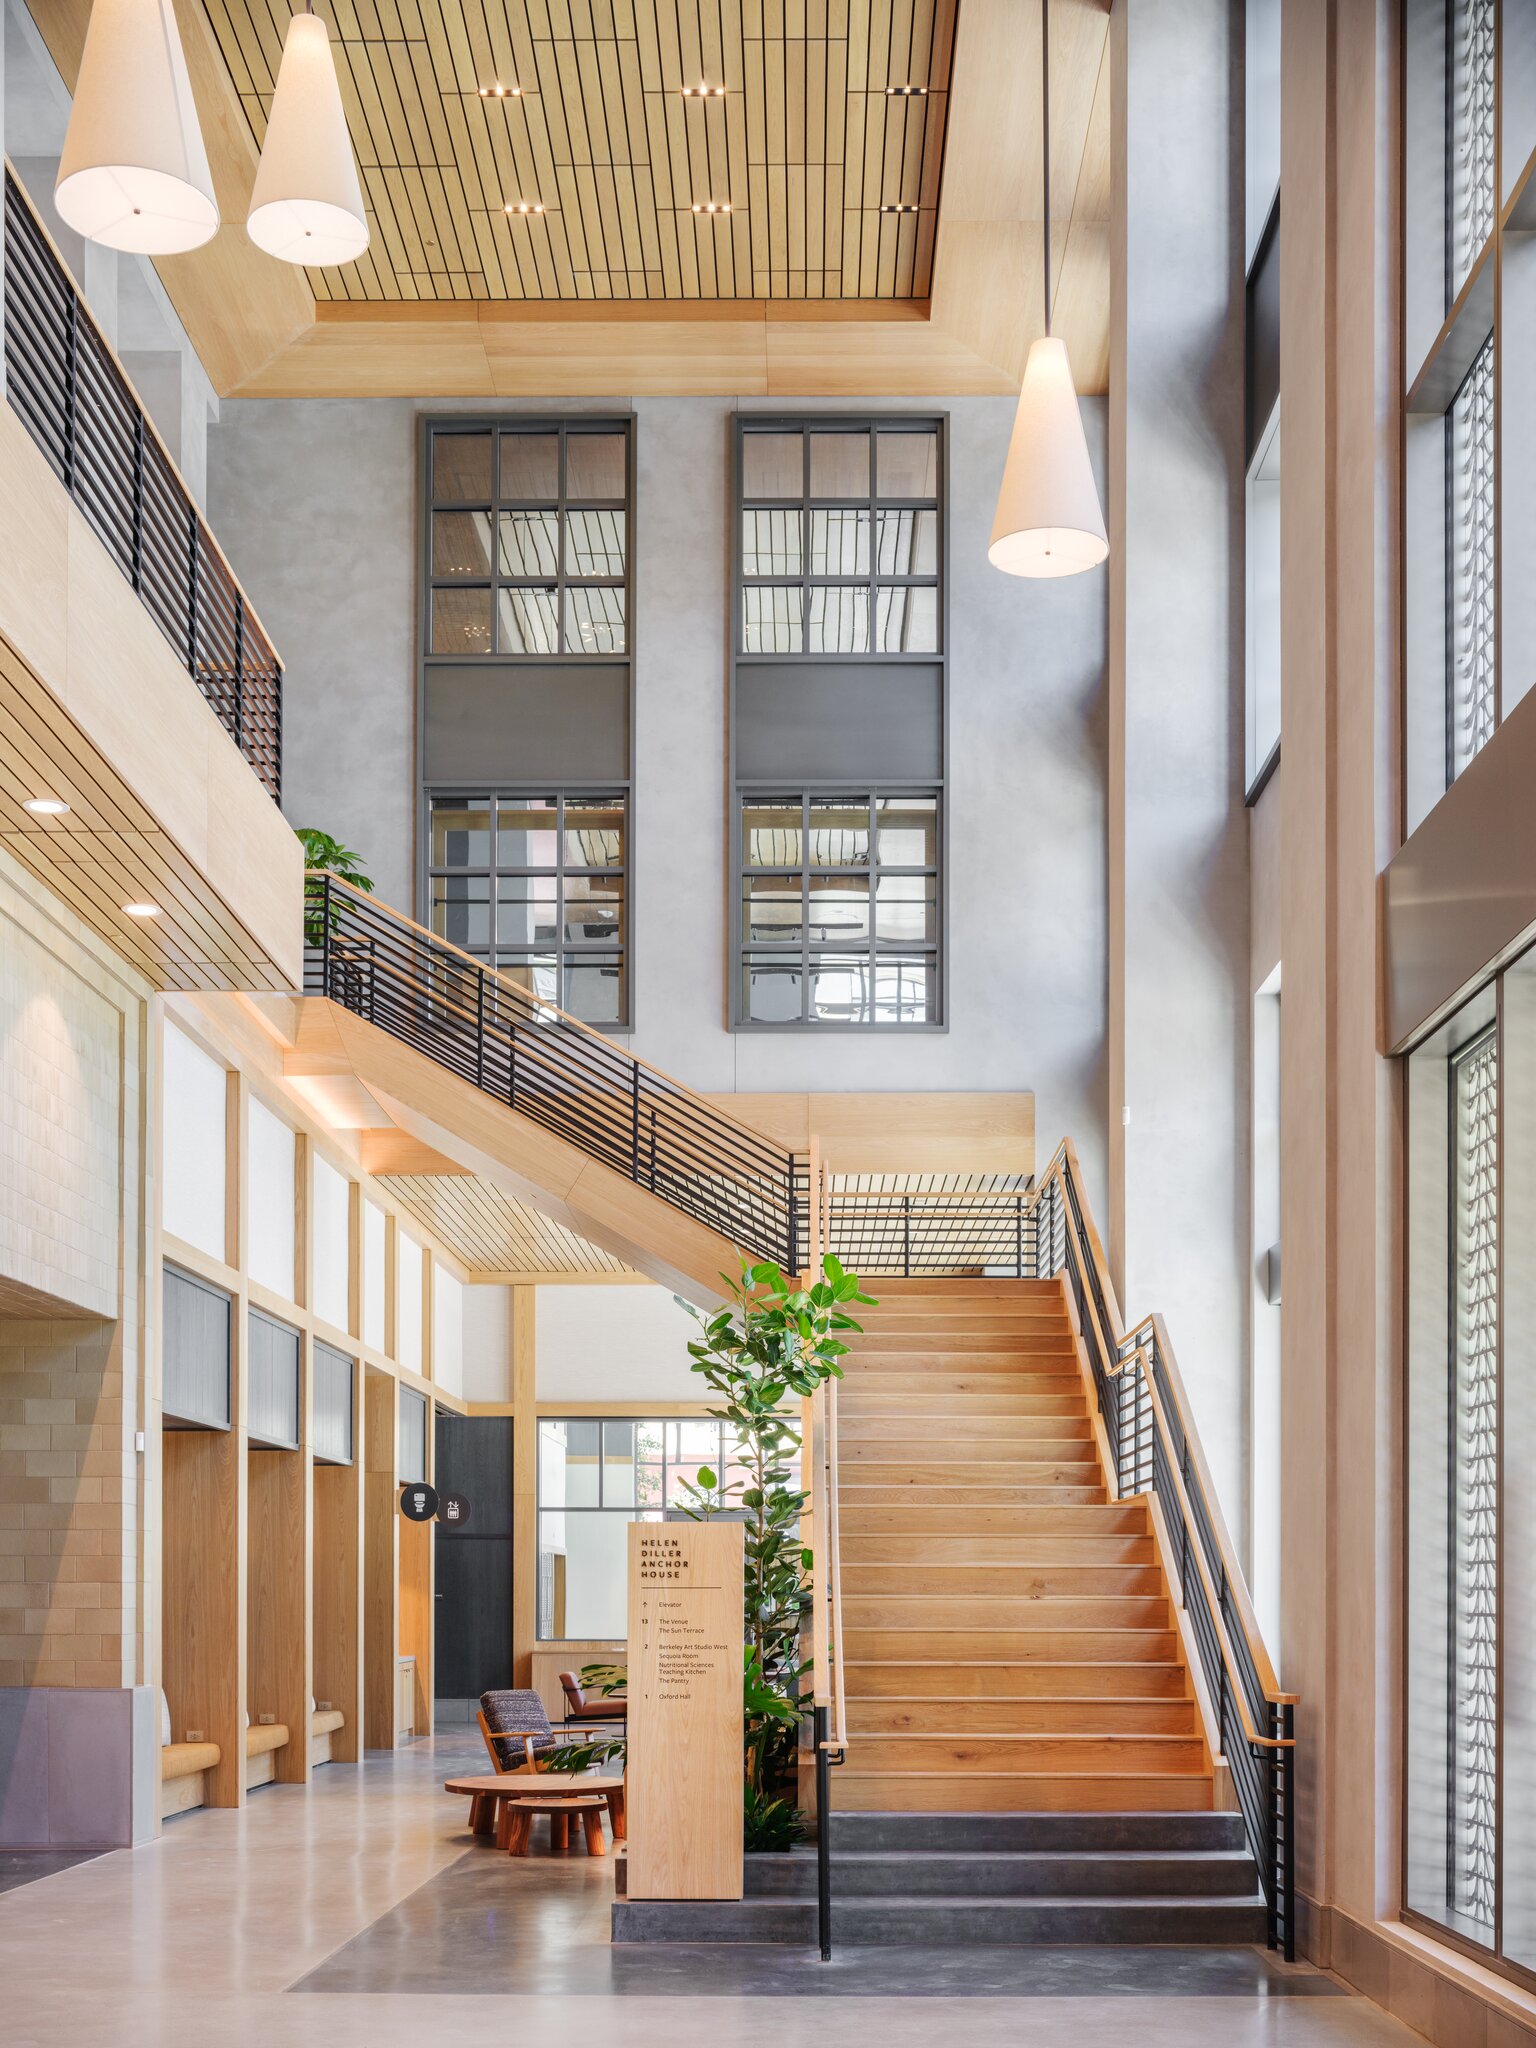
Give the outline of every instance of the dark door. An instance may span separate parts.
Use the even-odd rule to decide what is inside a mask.
[[[512,1419],[508,1417],[463,1417],[442,1411],[436,1421],[436,1485],[439,1496],[458,1495],[468,1503],[469,1520],[458,1527],[439,1519],[436,1525],[435,1692],[441,1699],[475,1699],[483,1691],[513,1684],[512,1603]]]

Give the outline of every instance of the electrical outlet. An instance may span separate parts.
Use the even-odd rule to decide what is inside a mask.
[[[190,1743],[200,1743],[206,1740],[205,1731],[188,1729],[186,1733],[186,1740]]]
[[[262,1713],[258,1715],[258,1721],[260,1725],[274,1725],[276,1716],[272,1713]]]

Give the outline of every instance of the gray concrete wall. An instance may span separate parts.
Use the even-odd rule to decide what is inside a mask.
[[[1111,27],[1112,125],[1110,759],[1111,1260],[1128,1318],[1159,1308],[1165,1314],[1212,1472],[1237,1543],[1246,1532],[1249,1268],[1249,889],[1243,795],[1243,399],[1242,12],[1219,0],[1115,0]]]
[[[1080,1145],[1097,1193],[1102,1183],[1105,1015],[1105,579],[1098,573],[1051,585],[1010,580],[989,567],[984,554],[1013,406],[1009,400],[951,401],[951,544],[950,1029],[940,1036],[732,1035],[723,1025],[729,400],[637,400],[636,781],[634,859],[635,1049],[700,1089],[1035,1089],[1042,1153],[1069,1131]],[[385,899],[414,911],[417,414],[413,401],[226,401],[208,439],[212,524],[286,661],[285,806],[294,823],[319,825],[361,851]],[[1102,459],[1104,403],[1088,404],[1089,439]]]

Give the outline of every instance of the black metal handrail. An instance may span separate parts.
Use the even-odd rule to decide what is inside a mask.
[[[4,186],[4,357],[8,401],[275,802],[281,795],[282,665],[23,189],[8,168]]]
[[[808,1239],[809,1162],[758,1134],[511,979],[328,874],[308,879],[305,987],[365,1019],[753,1255],[797,1274]]]
[[[1130,1332],[1121,1333],[1070,1146],[1063,1146],[1035,1196],[1035,1278],[1063,1277],[1072,1296],[1119,1496],[1155,1495],[1178,1558],[1179,1598],[1190,1623],[1206,1689],[1266,1898],[1268,1943],[1291,1961],[1295,1954],[1295,1696],[1280,1691],[1267,1662],[1214,1505],[1160,1317],[1150,1317]]]

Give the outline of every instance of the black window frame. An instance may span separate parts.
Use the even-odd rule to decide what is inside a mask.
[[[948,414],[923,408],[913,410],[741,411],[733,419],[730,519],[729,663],[730,809],[727,824],[728,893],[727,1012],[730,1031],[746,1033],[941,1033],[948,1030],[948,664],[951,641],[949,556],[950,514]],[[780,1021],[752,1019],[746,1001],[747,956],[763,949],[748,943],[743,930],[743,898],[749,870],[745,858],[744,812],[764,797],[863,796],[933,798],[937,804],[934,938],[930,946],[889,942],[887,958],[922,954],[933,959],[931,1013],[917,1020],[857,1022],[810,1017],[809,930],[801,938],[805,958],[799,1019]],[[742,761],[740,701],[744,677],[764,669],[848,678],[867,687],[884,671],[937,671],[942,704],[935,772],[889,773],[872,760],[851,772],[758,774]],[[830,652],[805,648],[783,651],[746,647],[744,593],[749,588],[799,587],[804,621],[813,589],[851,585],[869,590],[869,644],[859,651]],[[815,510],[854,505],[871,513],[868,574],[812,575],[810,516]],[[745,513],[754,508],[799,509],[802,519],[799,575],[745,575]],[[868,498],[811,494],[812,435],[850,432],[870,435]],[[873,645],[881,589],[935,588],[935,649],[883,651]],[[934,511],[935,567],[932,576],[880,571],[878,514],[883,509]],[[880,494],[878,435],[882,432],[934,435],[936,455],[935,490],[931,498]],[[746,491],[745,441],[759,434],[801,434],[801,497],[774,497]],[[872,970],[879,951],[872,915],[865,945],[827,950],[868,951]],[[814,736],[807,734],[807,756],[815,754]],[[802,841],[802,861],[809,861],[809,844]]]
[[[422,501],[420,655],[425,663],[508,662],[540,665],[570,661],[628,663],[633,655],[635,447],[633,415],[427,415],[421,483]],[[571,512],[620,512],[624,521],[624,570],[622,576],[574,577],[567,571],[566,524]],[[487,571],[454,576],[436,573],[433,562],[434,514],[485,511],[491,522],[491,562]],[[573,649],[566,644],[566,597],[571,589],[621,589],[624,599],[624,646],[620,649]],[[556,518],[555,566],[551,576],[504,572],[500,566],[500,527],[502,513],[550,510]],[[575,438],[620,437],[624,444],[624,490],[621,498],[571,499],[569,488],[569,443]],[[492,456],[490,496],[438,500],[436,489],[438,445],[446,438],[466,438],[490,435]],[[456,590],[489,592],[491,644],[478,650],[433,649],[433,623],[437,592]],[[556,496],[532,498],[503,496],[501,449],[507,439],[554,436],[558,446]],[[557,645],[553,650],[500,648],[501,592],[515,589],[554,591]]]
[[[585,958],[595,963],[616,955],[620,989],[619,1014],[614,1021],[589,1021],[590,1028],[609,1034],[631,1030],[632,986],[631,958],[633,805],[629,786],[610,780],[556,783],[531,780],[525,783],[433,786],[425,790],[421,838],[423,923],[436,932],[436,881],[452,873],[486,881],[489,943],[485,949],[466,945],[461,949],[506,973],[525,963],[553,956],[559,988],[555,1006],[565,1008],[566,962]],[[512,949],[498,944],[495,919],[498,879],[550,875],[556,882],[556,939],[548,944],[529,943]],[[598,801],[606,798],[623,808],[623,857],[619,863],[592,867],[568,866],[565,855],[565,807],[568,801]],[[554,797],[555,866],[546,868],[525,863],[500,863],[497,857],[497,811],[501,803],[517,804]],[[565,877],[567,873],[621,879],[622,911],[616,940],[569,940],[565,937]],[[433,859],[433,814],[436,803],[473,803],[483,800],[488,804],[488,863],[451,867]]]

